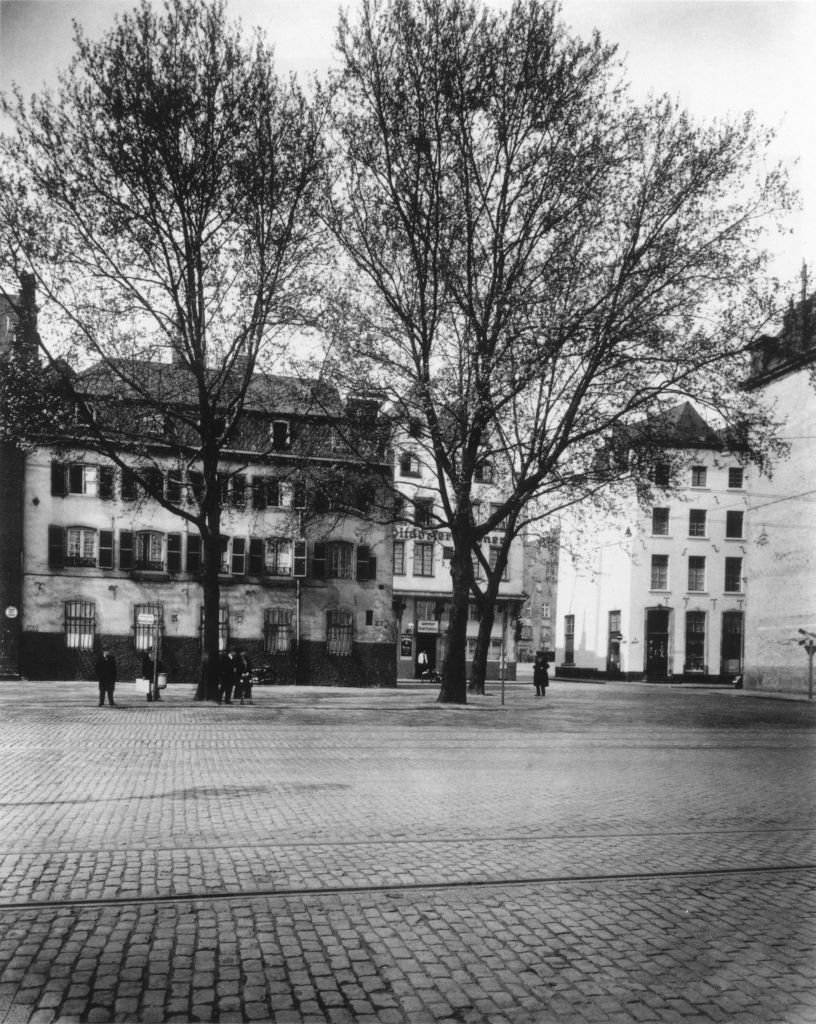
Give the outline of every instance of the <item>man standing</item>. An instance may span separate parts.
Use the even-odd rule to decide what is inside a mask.
[[[218,699],[218,704],[231,704],[233,688],[237,681],[237,673],[238,669],[236,653],[232,648],[229,648],[221,659],[220,672],[220,681]]]
[[[545,696],[547,687],[549,682],[548,673],[548,667],[545,653],[539,650],[536,654],[533,671],[533,679],[536,696]]]
[[[117,673],[115,657],[107,649],[103,649],[101,654],[96,663],[96,669],[99,691],[99,706],[103,706],[106,693],[110,707],[115,705],[113,697]]]

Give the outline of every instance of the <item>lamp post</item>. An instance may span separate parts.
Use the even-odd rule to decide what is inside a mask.
[[[803,629],[798,629],[803,638],[799,640],[799,644],[803,646],[808,657],[808,699],[812,701],[813,695],[813,659],[816,652],[816,634],[810,632]]]

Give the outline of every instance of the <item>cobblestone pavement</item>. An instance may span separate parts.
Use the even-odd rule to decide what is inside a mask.
[[[429,689],[385,691],[256,688],[254,706],[195,704],[189,687],[169,688],[161,704],[149,704],[119,683],[116,708],[97,708],[95,686],[87,683],[1,683],[0,702],[0,1022],[100,1021],[459,1022],[736,1022],[816,1024],[816,707],[806,702],[750,698],[735,691],[555,683],[543,701],[526,685],[508,685],[503,706],[497,690],[462,707],[439,707]]]

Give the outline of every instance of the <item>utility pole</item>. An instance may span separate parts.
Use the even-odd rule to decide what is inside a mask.
[[[808,657],[808,699],[813,700],[813,665],[814,653],[816,653],[816,634],[810,632],[800,628],[798,633],[802,634],[802,639],[799,640],[799,644],[803,646]]]

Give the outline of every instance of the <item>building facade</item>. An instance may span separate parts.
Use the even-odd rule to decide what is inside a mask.
[[[566,535],[559,568],[556,662],[558,675],[616,678],[662,682],[677,678],[731,680],[742,673],[749,569],[747,556],[748,504],[751,471],[725,449],[688,402],[674,412],[678,430],[675,453],[680,463],[680,484],[669,489],[668,466],[655,465],[654,506],[643,510],[633,496],[619,516],[596,522],[590,534],[571,535],[568,522],[561,525]]]
[[[557,613],[557,587],[559,552],[559,531],[554,529],[545,534],[525,537],[523,545],[523,589],[526,596],[521,611],[517,632],[517,657],[519,662],[532,662],[537,650],[554,651],[554,632]]]
[[[395,614],[398,623],[397,674],[399,678],[418,678],[424,668],[440,670],[445,656],[451,594],[450,560],[453,554],[450,533],[435,523],[435,510],[440,500],[435,473],[418,439],[405,434],[394,448],[394,485],[400,502],[393,531],[393,590]],[[506,678],[515,678],[517,620],[523,600],[523,546],[520,539],[512,543],[506,570],[499,591],[487,665],[487,678],[499,678],[503,664]],[[476,501],[498,503],[499,493],[489,466],[480,467]],[[475,652],[479,622],[476,604],[471,601],[466,654],[469,663]],[[483,554],[488,565],[494,566],[504,531],[498,529],[483,540]],[[474,573],[477,580],[484,578],[484,568],[474,555]]]

